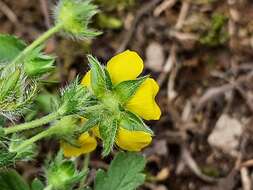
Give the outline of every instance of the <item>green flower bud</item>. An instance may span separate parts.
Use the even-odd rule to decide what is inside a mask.
[[[53,135],[58,137],[59,138],[65,138],[63,139],[70,138],[70,140],[78,129],[79,126],[77,124],[78,119],[72,116],[66,116],[64,117],[58,121],[52,126],[48,129],[50,134],[54,134]]]
[[[90,0],[61,0],[58,4],[55,9],[55,19],[56,25],[58,24],[62,24],[63,26],[63,30],[69,35],[73,37],[80,38],[92,37],[96,36],[100,34],[100,32],[98,32],[88,29],[88,25],[90,21],[90,20],[98,11],[97,6],[94,5],[90,3]]]
[[[86,172],[78,172],[74,163],[74,162],[56,158],[48,167],[46,173],[46,177],[48,182],[48,186],[50,186],[53,188],[51,189],[60,190],[68,190],[76,183],[80,182],[80,180],[82,180],[86,174]]]
[[[62,91],[62,95],[61,100],[62,104],[60,108],[59,109],[60,114],[62,115],[73,114],[73,113],[78,114],[85,112],[88,107],[93,105],[96,103],[96,99],[91,95],[89,90],[83,86],[79,84],[78,83],[78,79],[77,79],[65,89]]]

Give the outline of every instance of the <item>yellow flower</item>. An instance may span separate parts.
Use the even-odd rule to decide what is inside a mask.
[[[161,112],[159,107],[155,101],[155,97],[159,91],[159,87],[155,80],[151,78],[147,78],[140,87],[130,100],[126,104],[124,108],[136,114],[146,120],[157,120],[161,117]],[[143,61],[137,53],[133,51],[126,50],[110,59],[107,64],[107,69],[114,85],[124,81],[137,79],[143,70]],[[134,151],[139,151],[143,148],[150,144],[152,140],[151,134],[141,131],[131,131],[121,127],[119,127],[116,138],[116,144],[121,148],[125,150]],[[63,147],[65,154],[69,156],[74,156],[82,154],[93,150],[96,145],[94,138],[89,136],[90,140],[83,140],[80,148],[75,148],[68,144]],[[81,83],[85,86],[90,87],[91,80],[90,77],[90,70],[83,78]],[[95,135],[100,138],[98,127],[91,129]],[[91,141],[95,145],[91,147]],[[85,148],[86,143],[89,145]]]
[[[90,136],[88,132],[87,132],[85,133],[84,133],[78,138],[77,143],[80,147],[75,147],[65,142],[61,142],[61,147],[63,150],[64,155],[67,157],[77,157],[81,155],[82,154],[88,153],[94,151],[97,145],[97,142],[95,138],[91,136]]]

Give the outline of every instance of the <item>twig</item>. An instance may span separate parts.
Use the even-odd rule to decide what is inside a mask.
[[[51,26],[50,17],[49,15],[48,2],[47,0],[40,0],[40,1],[42,12],[44,16],[45,20],[45,24],[47,27],[48,28],[52,27]]]
[[[249,160],[248,160],[240,164],[241,169],[243,167],[253,167],[253,159]]]
[[[189,10],[190,6],[190,1],[183,1],[183,2],[180,12],[177,22],[175,26],[175,29],[180,30],[183,26],[184,22]]]
[[[126,33],[125,37],[120,47],[118,48],[117,53],[124,51],[128,45],[131,40],[134,33],[137,25],[141,18],[146,14],[152,10],[161,0],[152,0],[152,1],[146,4],[138,11],[132,24],[130,29]]]
[[[159,86],[160,84],[161,86],[166,79],[168,75],[172,70],[172,69],[176,63],[177,46],[175,41],[173,43],[171,47],[169,56],[164,66],[163,71],[160,75],[158,79]],[[184,21],[188,13],[190,6],[190,1],[184,1],[180,10],[179,16],[176,24],[174,28],[175,28],[174,31],[175,29],[174,33],[178,32],[183,26]],[[171,30],[169,34],[170,36],[171,34]],[[177,76],[172,76],[173,78]],[[171,81],[172,81],[172,79],[168,80]]]
[[[179,70],[179,66],[180,68],[179,64],[175,64],[178,62],[174,61],[175,66],[172,69],[168,82],[167,87],[167,91],[168,101],[172,101],[175,97],[176,99],[177,93],[175,89],[175,82],[177,75],[177,74]]]
[[[226,92],[233,90],[235,87],[235,85],[231,84],[225,84],[225,85],[218,87],[213,87],[207,90],[203,96],[201,97],[200,98],[198,102],[197,101],[196,109],[197,111],[204,107],[205,104],[209,101],[216,98],[221,95],[222,95]]]
[[[190,153],[185,146],[182,146],[182,158],[191,171],[198,177],[202,180],[209,183],[214,183],[218,181],[218,180],[211,177],[207,176],[202,173],[194,159],[192,157]]]
[[[235,82],[231,82],[222,86],[218,87],[213,87],[207,90],[205,94],[201,97],[200,98],[198,102],[196,107],[196,111],[200,110],[208,101],[218,97],[218,96],[222,95],[227,92],[232,90],[237,89],[238,91],[238,87],[239,87],[244,83],[251,80],[253,76],[253,71],[251,71],[245,76],[238,78]],[[251,102],[248,98],[249,97],[243,97],[245,98],[247,103],[251,110],[252,112],[253,110],[253,106]],[[243,90],[242,92],[239,92],[244,94]]]
[[[168,75],[171,71],[176,61],[176,51],[177,47],[176,44],[173,43],[171,49],[170,48],[170,53],[168,59],[167,59],[165,64],[162,70],[163,72],[159,75],[158,80],[157,79],[159,85],[161,86],[164,82],[166,79]]]
[[[154,16],[158,17],[156,16],[158,16],[164,11],[167,9],[169,9],[174,6],[177,1],[178,0],[165,0],[159,5],[158,5],[154,11],[153,15],[154,13]]]
[[[0,11],[3,12],[12,23],[17,24],[18,22],[17,16],[15,14],[3,1],[0,1]]]
[[[243,190],[251,190],[252,185],[251,184],[251,180],[250,178],[248,169],[246,167],[242,167],[240,170],[241,175],[241,179],[243,188]]]

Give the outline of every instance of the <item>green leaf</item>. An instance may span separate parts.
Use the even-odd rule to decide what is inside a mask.
[[[134,95],[141,85],[148,77],[149,76],[146,76],[133,80],[124,81],[115,86],[114,91],[122,104],[124,104],[129,101],[130,98]]]
[[[145,161],[144,157],[135,153],[126,153],[120,152],[122,153],[118,153],[112,162],[110,166],[108,171],[106,172],[102,170],[98,170],[95,180],[95,190],[133,190],[137,188],[139,186],[144,183],[145,177],[145,176],[142,172],[145,166]]]
[[[0,168],[3,167],[5,167],[11,165],[15,162],[15,159],[17,154],[13,152],[9,152],[8,149],[7,145],[5,145],[5,143],[1,141],[0,142]]]
[[[39,109],[43,111],[45,113],[50,113],[56,110],[55,102],[59,101],[57,96],[56,95],[45,92],[46,93],[42,93],[37,96],[35,100],[37,105],[38,105]]]
[[[43,190],[44,188],[44,184],[37,178],[35,178],[32,183],[31,185],[32,189],[33,190]]]
[[[1,190],[30,190],[29,186],[15,170],[3,170],[1,171],[0,172],[0,184]]]
[[[43,46],[40,46],[36,48],[25,58],[24,63],[24,68],[27,75],[31,77],[37,77],[42,75],[48,73],[54,69],[53,63],[55,62],[55,58],[52,56],[46,55],[42,53]]]
[[[26,45],[23,41],[14,36],[2,34],[0,34],[0,62],[7,62],[12,61],[24,48],[25,50]]]
[[[91,69],[91,86],[94,93],[96,95],[99,97],[103,96],[107,90],[107,86],[106,77],[104,70],[102,66],[97,59],[92,56],[93,55],[88,55],[88,61],[90,65]]]
[[[152,134],[150,135],[154,135],[153,131],[146,125],[140,117],[131,112],[127,111],[126,111],[122,113],[122,117],[120,121],[120,126],[130,131],[142,131]]]
[[[102,155],[105,156],[107,156],[110,152],[112,150],[116,135],[118,128],[118,121],[116,120],[117,119],[113,120],[108,116],[104,118],[99,125],[99,131],[101,135],[103,142],[103,151]]]

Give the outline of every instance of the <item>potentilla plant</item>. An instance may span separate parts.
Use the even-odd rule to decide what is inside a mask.
[[[2,190],[52,190],[89,189],[85,183],[85,179],[88,173],[89,153],[95,150],[98,144],[102,144],[102,158],[109,155],[114,148],[120,151],[113,160],[107,172],[98,169],[93,189],[98,190],[134,190],[145,181],[145,176],[142,172],[145,165],[145,158],[137,153],[150,144],[154,135],[152,131],[143,120],[159,120],[161,113],[160,109],[154,100],[159,90],[159,85],[149,76],[140,76],[144,67],[142,59],[136,52],[127,50],[114,56],[104,65],[91,55],[87,55],[90,69],[82,79],[77,78],[61,91],[59,100],[55,102],[54,111],[41,118],[19,124],[14,124],[17,118],[28,112],[39,93],[39,87],[44,76],[53,70],[56,57],[43,53],[44,43],[57,32],[61,35],[77,39],[83,39],[98,36],[100,32],[90,29],[88,25],[91,19],[98,11],[97,7],[88,0],[61,0],[54,9],[55,25],[29,45],[16,37],[8,35],[0,35],[0,112],[1,118],[0,139],[0,185]],[[38,152],[36,142],[45,138],[53,138],[58,140],[60,144],[60,150],[56,157],[48,160],[44,167],[45,179],[43,183],[36,178],[31,185],[24,181],[16,171],[7,168],[12,168],[17,161],[35,159]],[[85,158],[83,170],[77,170],[76,164],[78,157],[84,154]]]

